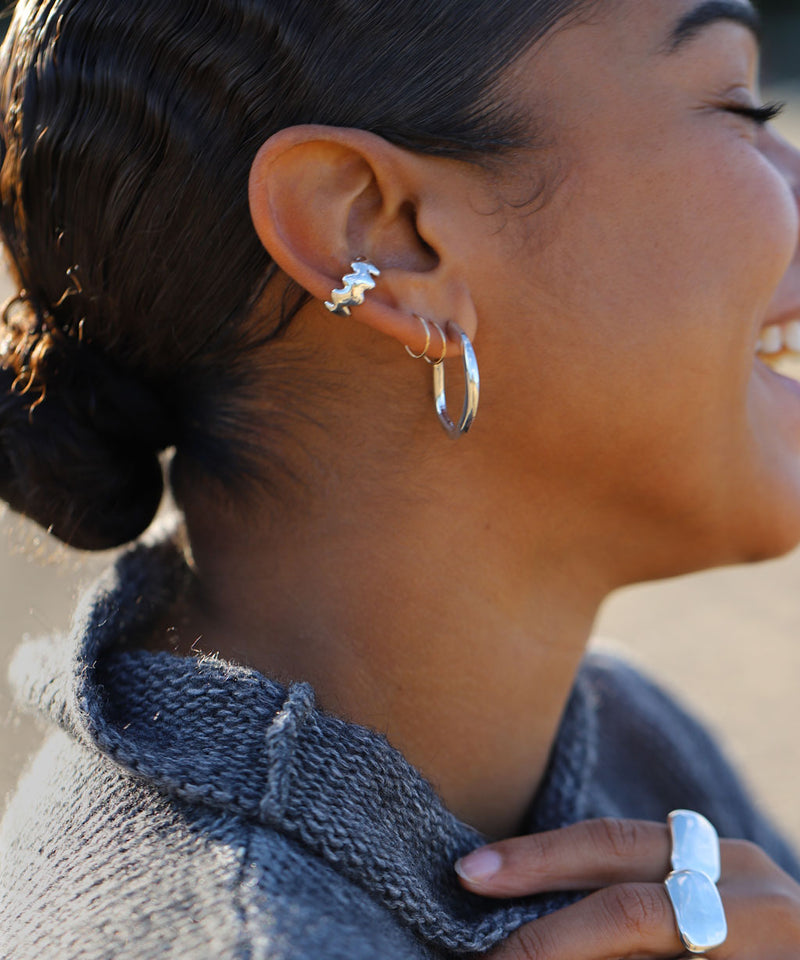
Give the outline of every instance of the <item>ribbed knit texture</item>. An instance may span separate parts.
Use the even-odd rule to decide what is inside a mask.
[[[308,684],[286,687],[256,672],[213,658],[185,659],[135,648],[179,592],[188,574],[176,546],[169,542],[132,550],[80,606],[71,641],[42,641],[23,647],[11,670],[19,698],[49,715],[64,732],[54,733],[11,806],[0,834],[0,956],[14,960],[176,957],[401,960],[483,952],[523,924],[568,902],[562,894],[500,903],[468,895],[457,885],[452,863],[483,840],[448,811],[430,786],[382,736],[318,710]],[[727,834],[748,836],[763,844],[790,869],[797,870],[791,856],[762,821],[705,733],[657,690],[614,660],[588,661],[575,686],[541,791],[531,807],[529,830],[552,829],[593,815],[664,816],[674,805],[700,808]]]

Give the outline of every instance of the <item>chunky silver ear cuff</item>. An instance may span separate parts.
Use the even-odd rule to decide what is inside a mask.
[[[374,277],[380,277],[380,270],[374,265],[360,258],[351,263],[352,272],[343,276],[343,287],[332,291],[330,301],[325,301],[324,305],[331,312],[340,316],[351,316],[350,307],[363,305],[365,298],[365,294],[376,287]]]

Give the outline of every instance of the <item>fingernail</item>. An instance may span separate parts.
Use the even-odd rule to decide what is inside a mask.
[[[457,861],[455,865],[456,873],[468,882],[484,882],[496,874],[502,866],[502,857],[495,851],[488,848],[482,848]]]

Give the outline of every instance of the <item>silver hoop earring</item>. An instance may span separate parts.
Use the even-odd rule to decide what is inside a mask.
[[[409,346],[405,344],[405,349],[409,356],[415,359],[420,359],[425,358],[431,342],[430,327],[428,322],[421,316],[417,314],[412,315],[419,320],[423,326],[425,332],[426,338],[425,346],[422,352],[418,354],[413,353]]]
[[[457,325],[451,323],[452,328],[458,333],[462,346],[462,357],[465,381],[465,392],[462,412],[457,425],[448,416],[445,388],[445,377],[444,366],[441,361],[433,363],[433,376],[436,412],[443,427],[450,437],[455,439],[468,432],[477,413],[480,393],[480,380],[477,359],[470,339]]]
[[[365,294],[376,287],[374,277],[380,277],[380,270],[364,259],[360,258],[351,263],[352,273],[346,274],[343,278],[343,287],[332,291],[330,301],[325,301],[324,305],[331,312],[340,316],[351,316],[350,307],[363,305],[365,298]]]

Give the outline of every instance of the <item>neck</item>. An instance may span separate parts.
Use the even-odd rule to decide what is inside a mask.
[[[469,522],[443,524],[440,499],[391,497],[372,504],[346,484],[346,497],[328,496],[326,513],[310,512],[287,523],[248,518],[248,526],[208,522],[208,510],[186,511],[198,579],[180,631],[184,646],[222,654],[284,681],[307,680],[315,687],[320,707],[381,732],[434,784],[445,803],[457,816],[492,839],[516,833],[540,782],[600,598],[575,588],[590,579],[557,563],[536,563],[548,575],[533,576],[527,548],[511,518],[488,518],[450,501],[446,516],[470,516]]]

